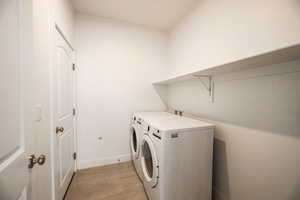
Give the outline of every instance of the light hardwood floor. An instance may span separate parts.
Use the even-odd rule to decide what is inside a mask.
[[[131,162],[124,163],[106,166],[87,169],[77,171],[66,195],[65,200],[147,200],[142,184],[135,172],[133,166]]]

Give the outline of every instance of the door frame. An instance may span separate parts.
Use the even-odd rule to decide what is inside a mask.
[[[77,112],[78,108],[77,103],[77,71],[78,69],[76,61],[76,52],[71,43],[67,38],[63,31],[60,27],[56,22],[54,22],[51,35],[52,37],[52,53],[50,79],[50,112],[51,120],[50,124],[51,128],[51,164],[52,194],[53,200],[55,200],[57,196],[57,192],[55,188],[55,169],[56,171],[55,162],[55,152],[54,147],[55,147],[54,143],[56,140],[55,135],[56,137],[55,130],[56,125],[55,122],[55,109],[54,105],[55,97],[54,90],[53,86],[55,82],[54,81],[55,76],[54,72],[55,62],[54,63],[55,57],[56,38],[56,34],[59,34],[65,41],[73,52],[72,58],[72,62],[75,68],[73,72],[73,107],[75,110],[75,116],[73,117],[74,131],[74,140],[73,142],[74,146],[74,150],[77,155],[75,160],[74,163],[74,173],[77,171],[78,167],[78,153],[77,130],[77,116],[78,116]]]

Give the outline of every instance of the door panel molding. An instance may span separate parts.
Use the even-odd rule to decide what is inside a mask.
[[[29,110],[31,105],[29,101],[31,82],[25,80],[30,79],[31,75],[29,72],[33,65],[32,60],[33,56],[32,41],[32,1],[14,0],[2,0],[0,3],[0,27],[2,27],[0,42],[0,94],[1,98],[0,111],[0,122],[1,126],[0,139],[0,199],[11,200],[19,199],[23,195],[31,195],[31,190],[27,191],[28,188],[31,188],[31,181],[28,167],[27,158],[29,151],[33,149],[32,135],[32,130],[27,123],[31,123],[31,117]]]

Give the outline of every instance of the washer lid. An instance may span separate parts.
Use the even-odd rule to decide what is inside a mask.
[[[147,135],[145,135],[142,142],[141,153],[141,161],[143,174],[145,178],[146,182],[148,182],[153,188],[157,186],[159,177],[159,165],[157,156],[155,148],[149,136]]]

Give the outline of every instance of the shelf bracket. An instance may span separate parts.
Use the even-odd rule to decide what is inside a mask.
[[[209,93],[210,99],[212,103],[214,100],[214,83],[211,75],[192,75],[196,78],[199,79],[202,84],[204,87]]]

